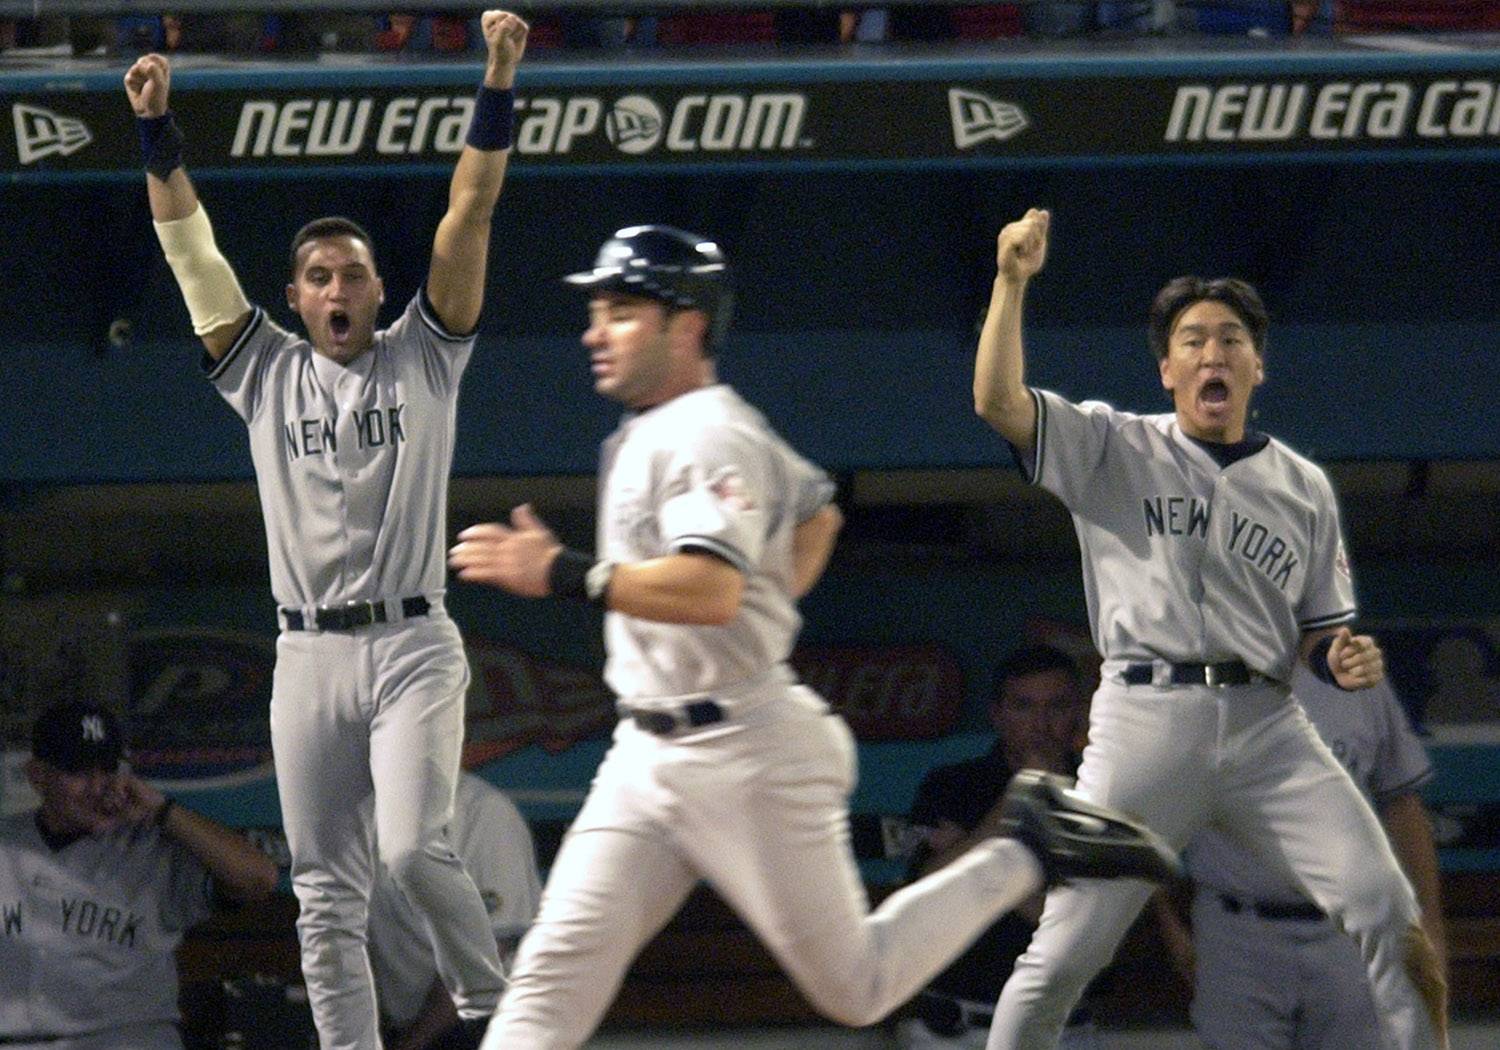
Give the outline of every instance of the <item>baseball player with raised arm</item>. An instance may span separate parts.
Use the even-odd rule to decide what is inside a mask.
[[[1195,835],[1184,854],[1194,883],[1190,938],[1172,906],[1160,908],[1167,941],[1193,981],[1192,1022],[1197,1033],[1210,1050],[1336,1050],[1381,1046],[1382,1036],[1365,969],[1356,947],[1278,866],[1269,866],[1211,827]],[[1394,849],[1422,904],[1422,924],[1442,957],[1444,946],[1438,869],[1431,824],[1417,790],[1432,777],[1432,764],[1387,681],[1354,698],[1299,667],[1292,684],[1297,697],[1321,737],[1377,808]]]
[[[245,837],[181,805],[122,768],[123,735],[114,714],[92,703],[65,702],[49,706],[35,721],[25,773],[40,800],[40,808],[0,818],[0,1044],[19,1050],[182,1050],[175,951],[187,930],[220,905],[264,900],[274,889],[278,875],[275,863]]]
[[[1159,292],[1150,313],[1149,340],[1174,412],[1139,416],[1096,402],[1075,403],[1024,383],[1021,318],[1024,289],[1046,259],[1049,213],[1034,208],[998,234],[998,274],[978,349],[974,384],[975,410],[1011,444],[1030,479],[1058,496],[1072,513],[1082,551],[1086,599],[1104,676],[1092,702],[1089,740],[1078,775],[1078,790],[1092,801],[1138,815],[1179,846],[1205,825],[1217,827],[1259,855],[1289,864],[1302,891],[1359,943],[1389,1042],[1404,1050],[1446,1045],[1445,985],[1438,959],[1420,925],[1418,904],[1368,803],[1308,721],[1287,685],[1297,662],[1344,690],[1368,689],[1384,677],[1383,654],[1372,638],[1350,632],[1356,609],[1333,490],[1322,470],[1280,442],[1246,427],[1249,401],[1264,377],[1266,312],[1254,288],[1240,280],[1179,277]],[[1084,882],[1050,892],[1039,928],[1001,994],[989,1041],[990,1050],[1051,1047],[1081,988],[1110,958],[1151,891],[1139,883]]]
[[[501,966],[480,895],[445,839],[458,774],[468,669],[459,632],[444,612],[446,503],[459,379],[471,353],[483,298],[491,219],[507,165],[513,115],[512,86],[529,27],[514,14],[489,10],[481,18],[489,59],[435,238],[427,280],[390,328],[374,330],[384,292],[368,234],[346,218],[315,219],[294,238],[287,301],[306,327],[306,338],[291,334],[246,301],[182,164],[182,134],[168,109],[169,66],[162,56],[146,55],[128,70],[124,85],[139,122],[151,210],[159,237],[207,353],[207,376],[247,425],[267,534],[273,593],[281,625],[270,715],[278,788],[290,852],[305,981],[324,1050],[372,1050],[380,1044],[365,942],[373,848],[430,925],[438,968],[467,1024],[478,1032],[504,987]],[[361,815],[360,799],[374,792],[373,827]]]
[[[521,944],[511,983],[482,1045],[490,1050],[572,1050],[592,1033],[637,951],[667,922],[699,879],[706,879],[756,932],[818,1010],[848,1025],[870,1024],[903,1002],[995,919],[1056,876],[1130,874],[1158,880],[1175,872],[1176,858],[1154,835],[1109,812],[1080,805],[1059,777],[1036,773],[1017,778],[1000,830],[940,871],[893,895],[872,915],[851,850],[846,804],[855,779],[855,748],[849,729],[813,691],[797,682],[787,662],[800,621],[795,602],[821,577],[841,522],[828,477],[789,447],[733,389],[716,381],[713,355],[727,329],[731,305],[728,266],[714,242],[669,226],[621,229],[602,246],[594,267],[567,279],[590,294],[587,346],[596,390],[629,410],[601,454],[597,558],[564,548],[527,505],[514,510],[510,523],[466,528],[449,558],[461,577],[529,596],[593,600],[605,607],[606,681],[618,696],[619,721],[613,744],[551,870],[536,923]]]

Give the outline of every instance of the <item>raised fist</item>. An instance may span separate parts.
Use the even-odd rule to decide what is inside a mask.
[[[1039,271],[1045,262],[1050,215],[1049,211],[1032,208],[1021,219],[1006,225],[998,235],[997,262],[1000,275],[1014,281],[1026,280]]]
[[[125,74],[124,83],[128,99],[137,117],[160,117],[167,111],[170,80],[170,66],[167,59],[161,55],[153,53],[138,58]]]

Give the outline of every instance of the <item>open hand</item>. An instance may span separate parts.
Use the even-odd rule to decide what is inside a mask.
[[[510,525],[488,523],[468,527],[458,534],[459,542],[449,551],[449,563],[461,580],[489,584],[526,597],[547,597],[551,592],[549,577],[551,567],[562,546],[555,535],[535,513],[530,504],[522,504],[512,511]]]

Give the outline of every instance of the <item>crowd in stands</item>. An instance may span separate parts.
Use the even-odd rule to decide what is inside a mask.
[[[532,49],[640,48],[738,44],[829,44],[998,39],[1019,36],[1061,38],[1097,35],[1204,33],[1273,36],[1306,34],[1500,30],[1500,0],[1023,0],[1019,3],[963,4],[902,4],[879,8],[793,7],[692,8],[634,17],[599,15],[589,11],[537,14],[529,43]],[[459,56],[483,51],[477,12],[380,12],[328,10],[277,14],[178,14],[0,20],[0,52],[16,49],[78,55],[132,55],[151,50],[232,55],[308,55],[320,53],[404,53]]]

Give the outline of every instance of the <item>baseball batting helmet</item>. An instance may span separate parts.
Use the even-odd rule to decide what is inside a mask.
[[[563,279],[570,285],[594,291],[613,291],[656,299],[673,308],[703,310],[710,319],[707,347],[714,348],[725,338],[732,314],[733,296],[728,263],[716,244],[708,238],[667,225],[643,225],[622,228],[601,246],[592,269],[569,275]]]

